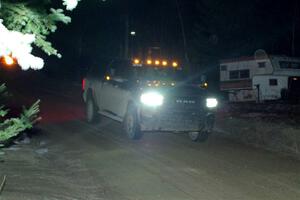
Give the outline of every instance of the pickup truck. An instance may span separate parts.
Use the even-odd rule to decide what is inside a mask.
[[[186,76],[176,62],[169,66],[166,61],[162,62],[158,61],[153,62],[148,60],[144,62],[139,60],[127,61],[118,60],[112,62],[105,68],[100,66],[92,67],[83,81],[83,97],[86,107],[86,118],[88,122],[95,122],[98,117],[102,115],[122,123],[125,132],[130,139],[140,139],[144,133],[151,132],[174,132],[187,133],[192,141],[205,141],[213,130],[215,118],[215,111],[218,104],[217,99],[212,96],[208,95],[207,90],[199,85],[188,84],[186,80]]]

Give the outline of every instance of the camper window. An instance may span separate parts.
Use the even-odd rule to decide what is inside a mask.
[[[240,70],[240,78],[243,79],[251,77],[250,76],[250,71],[248,70]]]
[[[230,77],[230,79],[239,79],[239,70],[233,70],[235,71],[230,71],[229,75]]]
[[[272,86],[277,86],[278,84],[278,83],[277,79],[269,79],[269,85]]]
[[[300,62],[295,62],[281,61],[280,64],[280,68],[285,69],[300,69]]]
[[[266,66],[266,62],[259,62],[258,65],[259,68],[265,68]]]

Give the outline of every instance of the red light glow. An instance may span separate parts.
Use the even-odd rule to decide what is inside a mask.
[[[82,89],[84,92],[86,84],[86,79],[83,79],[82,82]]]

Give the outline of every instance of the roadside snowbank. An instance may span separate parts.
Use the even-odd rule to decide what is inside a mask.
[[[290,117],[279,116],[269,115],[265,115],[258,113],[247,113],[249,114],[238,115],[240,116],[234,115],[234,116],[227,114],[226,115],[222,114],[217,117],[216,128],[219,133],[220,131],[223,136],[245,143],[253,145],[258,147],[262,147],[267,149],[273,151],[292,154],[300,158],[300,125]]]

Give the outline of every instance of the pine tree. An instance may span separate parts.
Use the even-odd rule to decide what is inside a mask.
[[[11,1],[6,0],[2,1],[0,11],[0,18],[4,19],[4,25],[10,30],[18,31],[24,33],[31,34],[35,34],[35,39],[34,44],[38,47],[42,49],[47,55],[55,55],[61,57],[57,50],[52,46],[51,42],[47,41],[47,36],[57,30],[57,23],[60,22],[67,24],[71,22],[71,18],[65,15],[63,9],[58,9],[50,8],[50,1],[46,0]]]
[[[37,69],[43,67],[43,60],[30,54],[32,49],[30,45],[34,40],[34,44],[41,49],[48,55],[54,55],[58,57],[62,57],[52,45],[51,42],[47,41],[47,36],[57,30],[57,23],[60,22],[67,24],[71,22],[71,18],[65,15],[63,9],[55,9],[50,7],[51,0],[0,0],[0,26],[2,33],[0,31],[0,38],[2,35],[2,42],[0,39],[0,58],[9,54],[16,54],[15,56],[18,56],[9,46],[5,40],[12,39],[19,39],[20,46],[18,51],[25,49],[23,53],[21,53],[23,62],[18,64],[24,69],[35,68]],[[11,118],[7,117],[9,111],[5,106],[4,100],[8,95],[5,84],[1,84],[0,87],[0,148],[10,139],[17,136],[22,132],[33,127],[33,126],[39,119],[39,100],[34,103],[31,107],[27,109],[23,106],[23,111],[20,116]],[[75,8],[79,0],[63,0],[63,5],[65,5],[67,10],[71,10]],[[5,185],[6,176],[4,178],[0,183],[0,195]],[[3,38],[4,33],[6,37],[12,37],[10,38]]]
[[[26,49],[22,55],[29,58],[24,58],[27,62],[22,62],[26,67],[23,68],[27,69],[32,66],[29,62],[39,59],[31,55],[31,41],[33,41],[36,46],[40,48],[48,55],[56,55],[57,57],[61,57],[57,50],[52,46],[51,42],[47,41],[47,36],[57,30],[57,23],[60,22],[67,24],[71,22],[71,18],[65,15],[63,9],[57,9],[51,8],[51,0],[0,0],[0,28],[2,28],[2,34],[0,31],[0,36],[2,36],[2,44],[0,43],[0,57],[6,55],[5,53],[14,54],[13,50],[8,47],[3,41],[10,39],[8,38],[3,38],[5,32],[6,37],[13,35],[13,37],[19,39],[21,44],[20,48]],[[18,118],[7,118],[8,110],[4,105],[3,99],[8,95],[5,84],[1,84],[0,87],[0,146],[8,140],[16,136],[27,129],[32,128],[33,124],[38,120],[39,106],[39,100],[32,105],[29,109],[23,108],[23,111]],[[76,7],[79,0],[63,0],[63,5],[65,5],[67,10],[72,10]],[[3,27],[1,18],[5,21]]]
[[[39,111],[39,100],[34,103],[31,107],[27,109],[23,106],[23,111],[20,115],[19,117],[9,118],[6,117],[9,111],[4,105],[5,101],[8,97],[8,93],[5,84],[0,85],[0,146],[10,139],[18,135],[22,132],[33,127],[34,123],[38,121],[39,119],[38,115]]]

